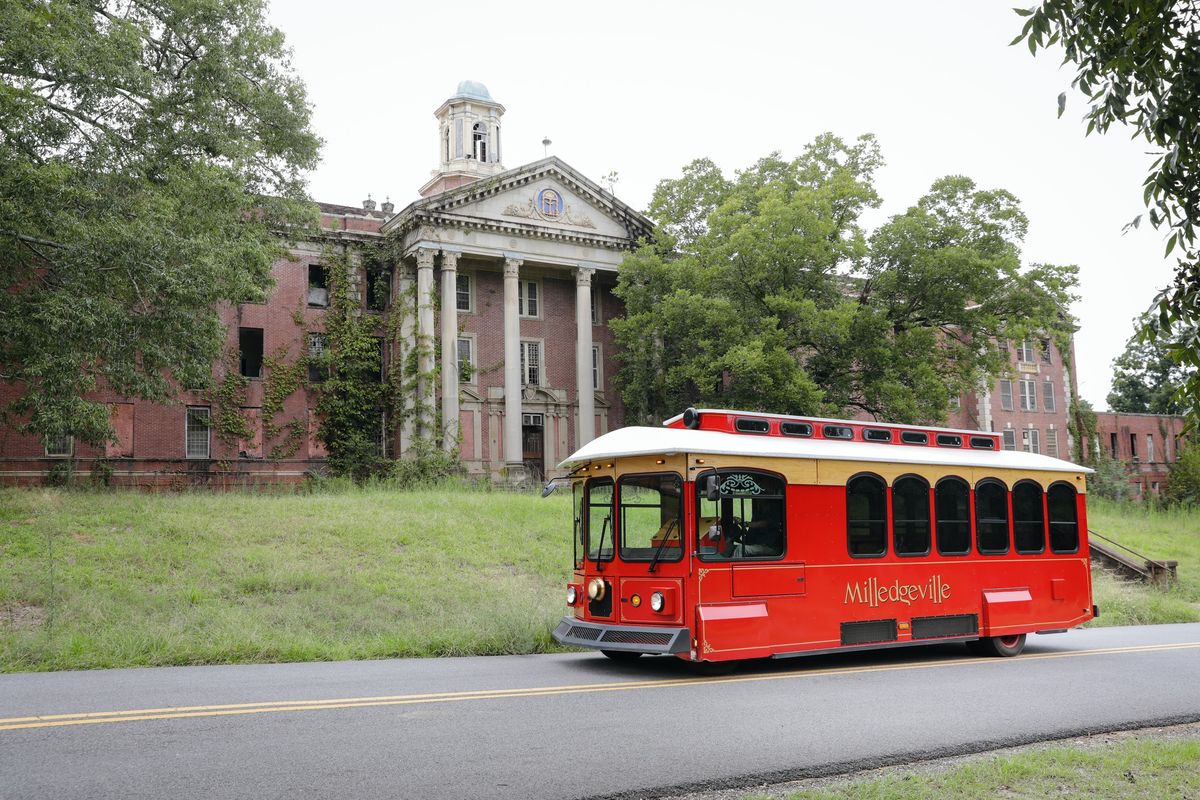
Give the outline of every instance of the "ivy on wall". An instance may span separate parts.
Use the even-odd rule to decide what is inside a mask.
[[[305,358],[290,360],[290,349],[284,345],[263,359],[264,378],[262,407],[263,445],[270,458],[276,460],[294,457],[304,439],[306,431],[306,419],[302,417],[278,421],[288,397],[306,386],[306,375],[307,363]]]
[[[209,399],[212,409],[213,427],[220,441],[231,446],[236,446],[239,441],[251,439],[253,434],[250,424],[241,411],[246,402],[246,392],[250,380],[240,374],[240,357],[236,346],[227,350],[223,363],[223,373],[208,392]]]

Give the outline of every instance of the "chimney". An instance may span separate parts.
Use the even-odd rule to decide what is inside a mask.
[[[392,214],[394,211],[394,204],[390,200],[390,194],[382,204],[381,209],[383,213],[388,214]]]
[[[363,201],[363,206],[364,210],[371,211],[375,209],[376,205],[375,201],[371,197],[369,192],[367,199]]]

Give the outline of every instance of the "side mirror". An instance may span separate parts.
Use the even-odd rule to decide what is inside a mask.
[[[558,485],[556,481],[552,479],[545,484],[541,493],[541,497],[543,498],[547,497],[557,489]]]
[[[705,496],[708,501],[716,501],[720,499],[718,477],[715,473],[706,477],[705,484]]]

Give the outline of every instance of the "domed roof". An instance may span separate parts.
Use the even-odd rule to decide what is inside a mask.
[[[486,86],[480,82],[469,80],[463,80],[458,85],[455,97],[466,97],[490,102],[494,102]]]

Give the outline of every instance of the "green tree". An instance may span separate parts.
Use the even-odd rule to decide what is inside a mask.
[[[218,304],[260,298],[268,285],[270,266],[282,249],[275,232],[315,221],[314,209],[304,198],[301,172],[315,165],[320,142],[311,131],[303,85],[291,73],[282,34],[267,25],[263,0],[0,0],[0,282],[7,291],[0,291],[0,377],[21,387],[21,398],[4,411],[28,430],[45,435],[71,434],[97,444],[111,435],[105,408],[85,397],[100,385],[124,395],[167,401],[177,385],[205,385],[227,337],[217,313]]]
[[[1166,233],[1166,254],[1179,253],[1174,281],[1155,298],[1155,325],[1143,328],[1142,336],[1148,340],[1162,339],[1175,361],[1191,368],[1182,385],[1183,404],[1193,415],[1200,404],[1200,304],[1200,253],[1196,236],[1200,218],[1200,4],[1194,0],[1094,0],[1085,4],[1069,0],[1047,0],[1031,8],[1015,10],[1026,22],[1013,44],[1025,41],[1032,54],[1059,44],[1076,70],[1072,85],[1088,97],[1087,133],[1107,131],[1114,123],[1126,124],[1155,148],[1156,154],[1144,182],[1144,198],[1151,224]],[[1066,110],[1066,92],[1058,97],[1059,116]],[[1141,215],[1130,224],[1140,225]]]
[[[860,221],[863,212],[880,204],[871,180],[882,159],[872,136],[850,143],[826,133],[790,162],[774,154],[727,180],[709,160],[694,161],[679,179],[660,182],[650,208],[662,235],[625,259],[617,291],[626,304],[626,317],[613,323],[623,362],[619,378],[630,417],[650,421],[694,403],[812,415],[862,411],[895,421],[942,420],[952,398],[999,374],[1007,362],[1002,342],[1038,334],[1066,341],[1071,325],[1063,313],[1075,284],[1074,268],[1039,265],[1021,269],[1018,247],[1028,222],[1008,192],[981,190],[965,177],[942,178],[920,202],[867,236]]]
[[[1182,414],[1186,409],[1177,392],[1187,381],[1194,369],[1177,363],[1169,347],[1169,340],[1156,336],[1152,340],[1136,333],[1128,341],[1122,354],[1113,361],[1113,383],[1107,401],[1113,411],[1133,413]],[[1139,329],[1153,328],[1157,322],[1148,316],[1139,321]]]
[[[1164,495],[1165,502],[1170,505],[1194,505],[1200,503],[1200,447],[1187,446],[1180,449],[1177,460],[1170,465]]]

